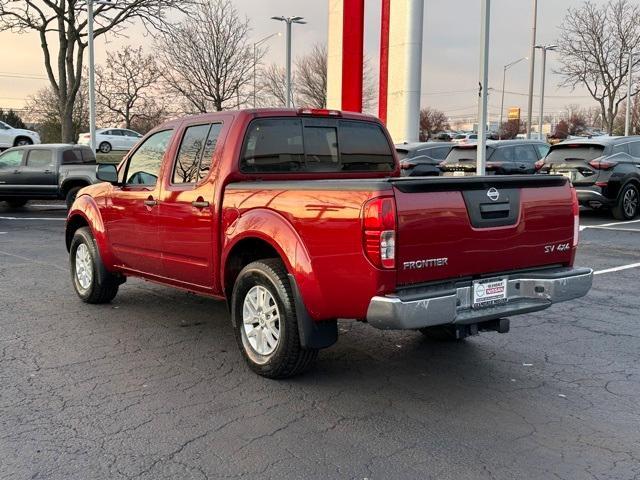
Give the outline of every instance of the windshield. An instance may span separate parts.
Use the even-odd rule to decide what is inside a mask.
[[[546,163],[550,163],[563,162],[569,160],[573,160],[590,161],[600,157],[604,154],[604,146],[600,145],[569,144],[555,147],[551,149],[545,160]]]

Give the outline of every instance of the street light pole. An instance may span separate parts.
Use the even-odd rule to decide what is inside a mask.
[[[546,69],[546,55],[547,51],[552,51],[556,49],[557,45],[538,45],[534,48],[542,50],[541,82],[540,89],[540,109],[539,124],[538,139],[542,141],[542,132],[544,117],[544,97],[545,91]]]
[[[628,89],[626,103],[625,126],[625,136],[629,136],[631,127],[631,102],[632,88],[632,84],[633,76],[632,78],[633,59],[635,54],[633,51],[629,51],[628,56]]]
[[[532,37],[531,43],[530,64],[529,81],[528,104],[526,136],[527,140],[531,138],[532,113],[533,105],[534,75],[535,71],[535,53],[536,39],[537,17],[537,0],[533,0],[533,14]]]
[[[499,139],[501,139],[501,131],[503,123],[504,101],[505,93],[505,89],[506,73],[508,69],[520,62],[524,60],[528,59],[528,57],[523,57],[519,59],[508,64],[503,67],[503,80],[502,85],[501,106],[500,110],[499,135]]]
[[[93,6],[94,0],[87,0],[88,14],[88,38],[89,60],[89,119],[90,141],[90,146],[94,154],[96,151],[96,120],[95,89],[95,67],[94,44],[94,15]]]
[[[306,24],[307,22],[303,21],[303,17],[298,16],[286,17],[281,16],[277,17],[270,17],[274,20],[282,21],[286,23],[286,97],[287,95],[286,104],[287,109],[291,107],[292,99],[291,70],[291,27],[293,23]]]
[[[275,36],[281,36],[281,32],[277,32],[269,35],[254,43],[253,46],[253,104],[253,108],[256,108],[256,77],[257,55],[257,47],[266,41]]]
[[[477,175],[484,175],[486,168],[486,147],[488,87],[489,46],[490,14],[490,0],[482,0],[481,7],[481,28],[480,51],[480,73],[479,77],[480,85],[480,92],[478,120],[478,136],[477,159],[477,166],[476,171]]]

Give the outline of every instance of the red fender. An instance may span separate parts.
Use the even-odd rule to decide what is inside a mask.
[[[321,320],[319,313],[320,307],[323,303],[323,297],[313,270],[310,256],[304,244],[292,225],[282,216],[275,211],[264,209],[252,209],[243,214],[229,225],[223,225],[223,239],[222,254],[221,283],[226,292],[224,282],[227,259],[229,254],[237,243],[245,239],[252,238],[263,240],[274,248],[283,260],[288,272],[294,276],[304,303],[311,317],[315,320]]]

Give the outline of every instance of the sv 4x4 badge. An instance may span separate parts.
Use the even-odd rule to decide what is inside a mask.
[[[546,253],[563,252],[570,250],[570,243],[559,243],[561,244],[557,244],[547,245],[544,247],[545,253]]]

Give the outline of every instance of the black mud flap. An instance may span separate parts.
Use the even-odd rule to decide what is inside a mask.
[[[338,337],[337,320],[331,320],[319,322],[315,322],[310,316],[305,306],[294,277],[290,274],[288,274],[296,308],[296,312],[301,348],[307,348],[320,349],[329,347],[337,341]]]

